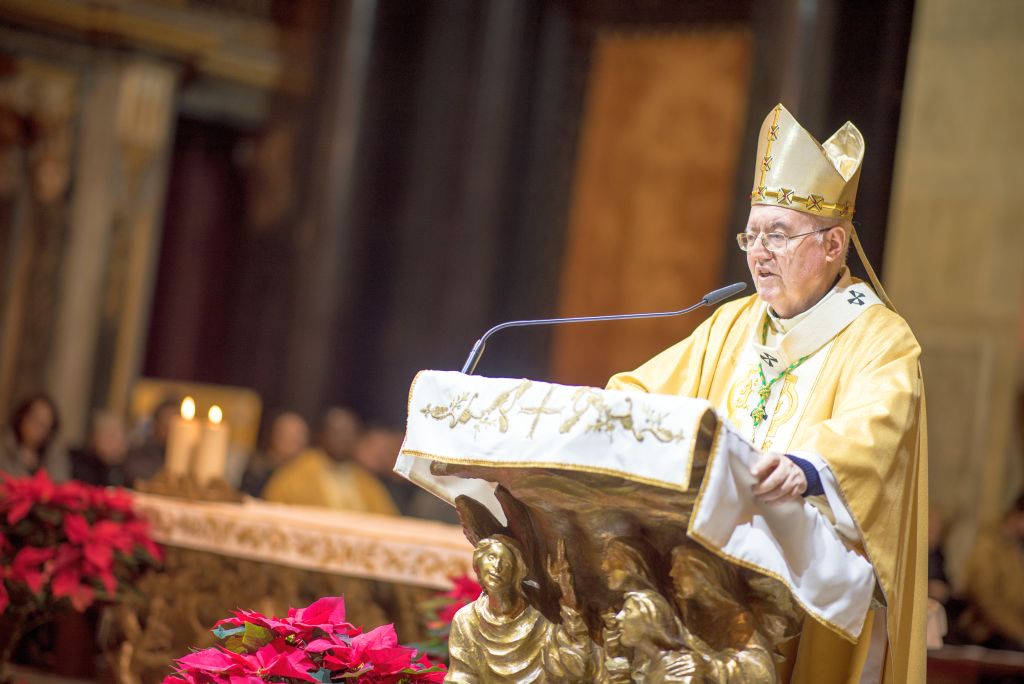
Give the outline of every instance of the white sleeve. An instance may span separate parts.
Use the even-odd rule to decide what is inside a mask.
[[[792,455],[810,462],[818,472],[827,502],[832,511],[835,520],[834,525],[838,533],[847,539],[858,544],[864,544],[860,534],[851,514],[840,493],[837,481],[830,467],[821,455],[815,452],[798,450],[791,452]]]

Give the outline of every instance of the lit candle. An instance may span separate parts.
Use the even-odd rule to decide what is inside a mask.
[[[182,402],[179,416],[174,417],[170,426],[165,456],[165,467],[168,472],[174,475],[183,476],[188,472],[194,451],[200,435],[201,428],[198,421],[194,420],[196,408],[194,399],[188,395]]]
[[[228,449],[229,427],[223,422],[223,412],[219,406],[213,405],[208,412],[208,419],[203,430],[196,455],[194,469],[195,478],[201,485],[207,485],[216,480],[224,478]]]

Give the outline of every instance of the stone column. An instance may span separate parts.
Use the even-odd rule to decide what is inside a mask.
[[[72,444],[84,438],[90,407],[103,406],[118,413],[126,412],[130,387],[136,376],[146,335],[168,162],[169,135],[174,113],[175,70],[158,62],[135,61],[124,64],[104,59],[91,66],[90,77],[82,93],[82,114],[68,233],[47,388],[60,402],[64,418],[63,438]]]

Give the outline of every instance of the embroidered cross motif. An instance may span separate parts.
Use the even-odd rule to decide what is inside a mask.
[[[771,126],[768,135],[768,141],[775,141],[778,137],[779,131],[779,127],[777,124]]]
[[[774,365],[780,360],[766,352],[760,355],[760,359],[766,363],[770,368],[775,366]]]
[[[766,154],[763,159],[762,166],[763,171],[769,171],[771,167],[773,159],[771,155]]]
[[[838,206],[840,210],[839,216],[845,216],[849,211],[849,202],[844,202]]]
[[[814,210],[818,211],[822,210],[822,203],[824,198],[820,196],[811,194],[806,201],[806,208],[809,210]]]
[[[858,292],[854,290],[850,290],[849,293],[852,297],[846,301],[849,303],[858,305],[862,306],[865,304],[864,299],[866,295],[862,293]]]
[[[549,408],[548,403],[551,398],[555,387],[551,387],[544,397],[540,405],[533,407],[523,407],[520,411],[521,413],[534,416],[527,438],[532,439],[542,415],[557,415],[561,409],[557,408]]]
[[[794,190],[784,188],[780,188],[778,192],[778,200],[780,204],[784,204],[788,205],[792,203]]]
[[[752,198],[756,201],[762,200],[764,199],[766,187],[761,183],[752,194]]]

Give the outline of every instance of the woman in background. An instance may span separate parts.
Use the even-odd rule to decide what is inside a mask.
[[[40,393],[31,396],[22,402],[13,413],[0,441],[0,471],[15,477],[30,476],[41,468],[45,469],[51,478],[58,483],[70,478],[70,464],[66,453],[56,440],[59,428],[59,415],[55,404],[49,396]]]

